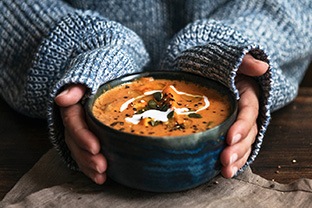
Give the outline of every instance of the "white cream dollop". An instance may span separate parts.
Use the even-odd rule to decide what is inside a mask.
[[[168,120],[168,114],[172,112],[174,110],[170,109],[166,110],[168,111],[161,111],[153,109],[151,109],[139,114],[135,114],[131,117],[126,117],[125,119],[126,121],[136,125],[137,124],[143,119],[146,118],[151,118],[156,121],[167,122]]]
[[[195,111],[191,111],[187,108],[180,108],[172,107],[166,111],[162,111],[154,109],[147,110],[140,114],[135,114],[131,117],[126,117],[125,119],[126,121],[136,125],[137,124],[143,119],[146,118],[150,118],[155,121],[167,122],[168,120],[168,115],[173,111],[178,114],[185,114],[196,113],[209,107],[210,103],[207,97],[203,95],[198,95],[190,94],[185,92],[179,91],[172,85],[169,86],[178,94],[181,95],[186,95],[192,97],[199,97],[204,99],[205,105],[197,110]],[[139,99],[143,98],[144,96],[151,95],[157,92],[162,92],[162,90],[151,90],[153,91],[148,91],[146,92],[142,95],[135,97],[137,98],[132,98],[123,103],[120,108],[120,112],[121,112],[128,108],[129,104],[130,104],[136,100]]]

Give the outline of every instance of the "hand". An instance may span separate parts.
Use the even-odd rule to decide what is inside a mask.
[[[65,128],[65,141],[68,147],[71,152],[72,157],[76,162],[81,171],[90,178],[97,184],[102,184],[106,181],[106,176],[105,172],[107,167],[107,162],[103,155],[100,152],[100,144],[98,138],[89,130],[87,125],[85,121],[85,115],[83,107],[79,102],[83,96],[86,90],[85,86],[76,84],[68,87],[58,95],[55,99],[56,104],[60,107],[61,114]]]
[[[221,162],[223,166],[221,172],[222,175],[226,178],[230,178],[234,176],[238,169],[240,169],[246,162],[252,150],[252,144],[254,143],[258,130],[256,121],[258,116],[259,106],[259,102],[258,98],[259,94],[259,88],[256,82],[250,77],[255,76],[260,76],[264,74],[268,69],[268,64],[264,62],[255,59],[248,53],[243,59],[242,63],[239,68],[238,73],[236,80],[236,86],[239,91],[240,95],[240,99],[238,103],[238,115],[237,119],[231,127],[228,132],[227,138],[226,140],[228,145],[223,151],[220,156]]]

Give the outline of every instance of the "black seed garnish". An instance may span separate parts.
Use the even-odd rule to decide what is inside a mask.
[[[109,125],[113,127],[119,123],[119,121],[118,121],[114,122]]]
[[[124,122],[118,121],[111,123],[110,126],[113,127],[117,125],[118,124],[122,126],[124,125]]]
[[[193,118],[201,118],[203,117],[199,114],[195,113],[192,113],[188,114],[188,117]]]

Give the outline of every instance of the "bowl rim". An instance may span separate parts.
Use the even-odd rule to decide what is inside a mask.
[[[218,129],[232,124],[236,118],[238,110],[238,103],[235,95],[230,89],[220,82],[209,78],[192,73],[183,71],[145,71],[127,74],[126,74],[108,81],[102,84],[98,88],[95,93],[86,98],[84,105],[86,116],[88,115],[91,120],[97,125],[120,138],[123,138],[123,136],[129,137],[130,135],[133,139],[137,138],[141,140],[143,139],[156,141],[161,140],[183,140],[191,136],[197,138],[202,138],[202,134],[208,134],[212,132],[218,131]],[[208,81],[209,83],[217,86],[228,92],[228,96],[232,105],[231,106],[231,114],[220,124],[210,129],[203,131],[190,134],[173,136],[161,136],[141,135],[128,132],[123,132],[106,125],[97,119],[94,115],[92,111],[92,107],[94,103],[98,96],[104,92],[104,88],[113,83],[120,82],[119,84],[107,87],[112,88],[124,83],[133,81],[138,78],[145,77],[162,76],[166,74],[172,75],[174,74],[180,76],[182,75]],[[166,77],[163,77],[159,79],[166,79]],[[207,140],[210,138],[204,138]]]

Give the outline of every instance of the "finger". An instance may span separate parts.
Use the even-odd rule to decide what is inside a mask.
[[[257,127],[255,124],[254,126],[246,138],[242,139],[239,143],[235,144],[236,145],[226,147],[224,151],[221,154],[220,159],[223,166],[222,170],[221,171],[222,175],[226,178],[230,178],[234,176],[234,175],[237,171],[239,169],[245,164],[251,152],[251,146],[254,142],[256,137],[257,131]]]
[[[106,173],[99,173],[95,171],[94,171],[91,169],[82,169],[84,170],[80,170],[93,181],[97,184],[101,185],[102,184],[106,181],[107,177]]]
[[[66,143],[70,149],[72,158],[75,160],[79,168],[79,170],[96,183],[99,184],[103,184],[106,180],[106,174],[105,172],[107,168],[107,162],[105,158],[102,154],[93,155],[85,151],[75,144],[71,138],[67,135],[65,138]]]
[[[250,76],[260,76],[264,74],[268,69],[269,67],[268,63],[256,59],[252,56],[250,54],[246,54],[243,59],[238,71],[240,73]]]
[[[240,142],[236,143],[237,144],[231,145],[226,147],[221,154],[221,162],[225,167],[234,163],[238,160],[240,160],[251,147],[255,140],[257,133],[257,126],[255,123],[251,129],[246,137],[241,139]]]
[[[246,153],[245,153],[243,157],[238,160],[234,163],[230,165],[226,166],[223,166],[221,170],[221,174],[226,178],[230,178],[234,177],[238,170],[243,167],[248,159],[251,152],[251,148],[250,147]]]
[[[230,166],[230,168],[232,171],[232,176],[230,177],[233,177],[237,172],[237,171],[245,165],[251,153],[252,149],[251,147],[250,147],[243,156]]]
[[[230,128],[228,132],[227,139],[227,144],[232,145],[240,141],[240,139],[245,138],[254,124],[256,123],[256,120],[258,116],[259,106],[258,99],[255,93],[252,89],[248,88],[245,89],[247,90],[242,90],[241,97],[238,103],[238,114],[237,119],[234,123]]]
[[[84,95],[86,90],[86,86],[79,84],[74,84],[76,85],[71,85],[68,87],[55,97],[55,100],[56,104],[62,107],[67,107],[74,104],[78,103]]]
[[[64,125],[70,135],[71,138],[74,138],[74,142],[82,149],[86,150],[92,154],[98,154],[100,151],[100,144],[98,138],[89,130],[87,124],[85,123],[84,116],[85,118],[83,108],[80,104],[77,104],[67,108],[61,108],[61,112],[63,120]]]
[[[83,149],[75,143],[68,133],[66,134],[65,135],[65,141],[71,153],[72,157],[76,162],[80,168],[85,167],[86,167],[93,170],[98,172],[99,173],[103,173],[106,171],[107,167],[107,162],[103,154],[99,153],[95,155],[88,152]]]

